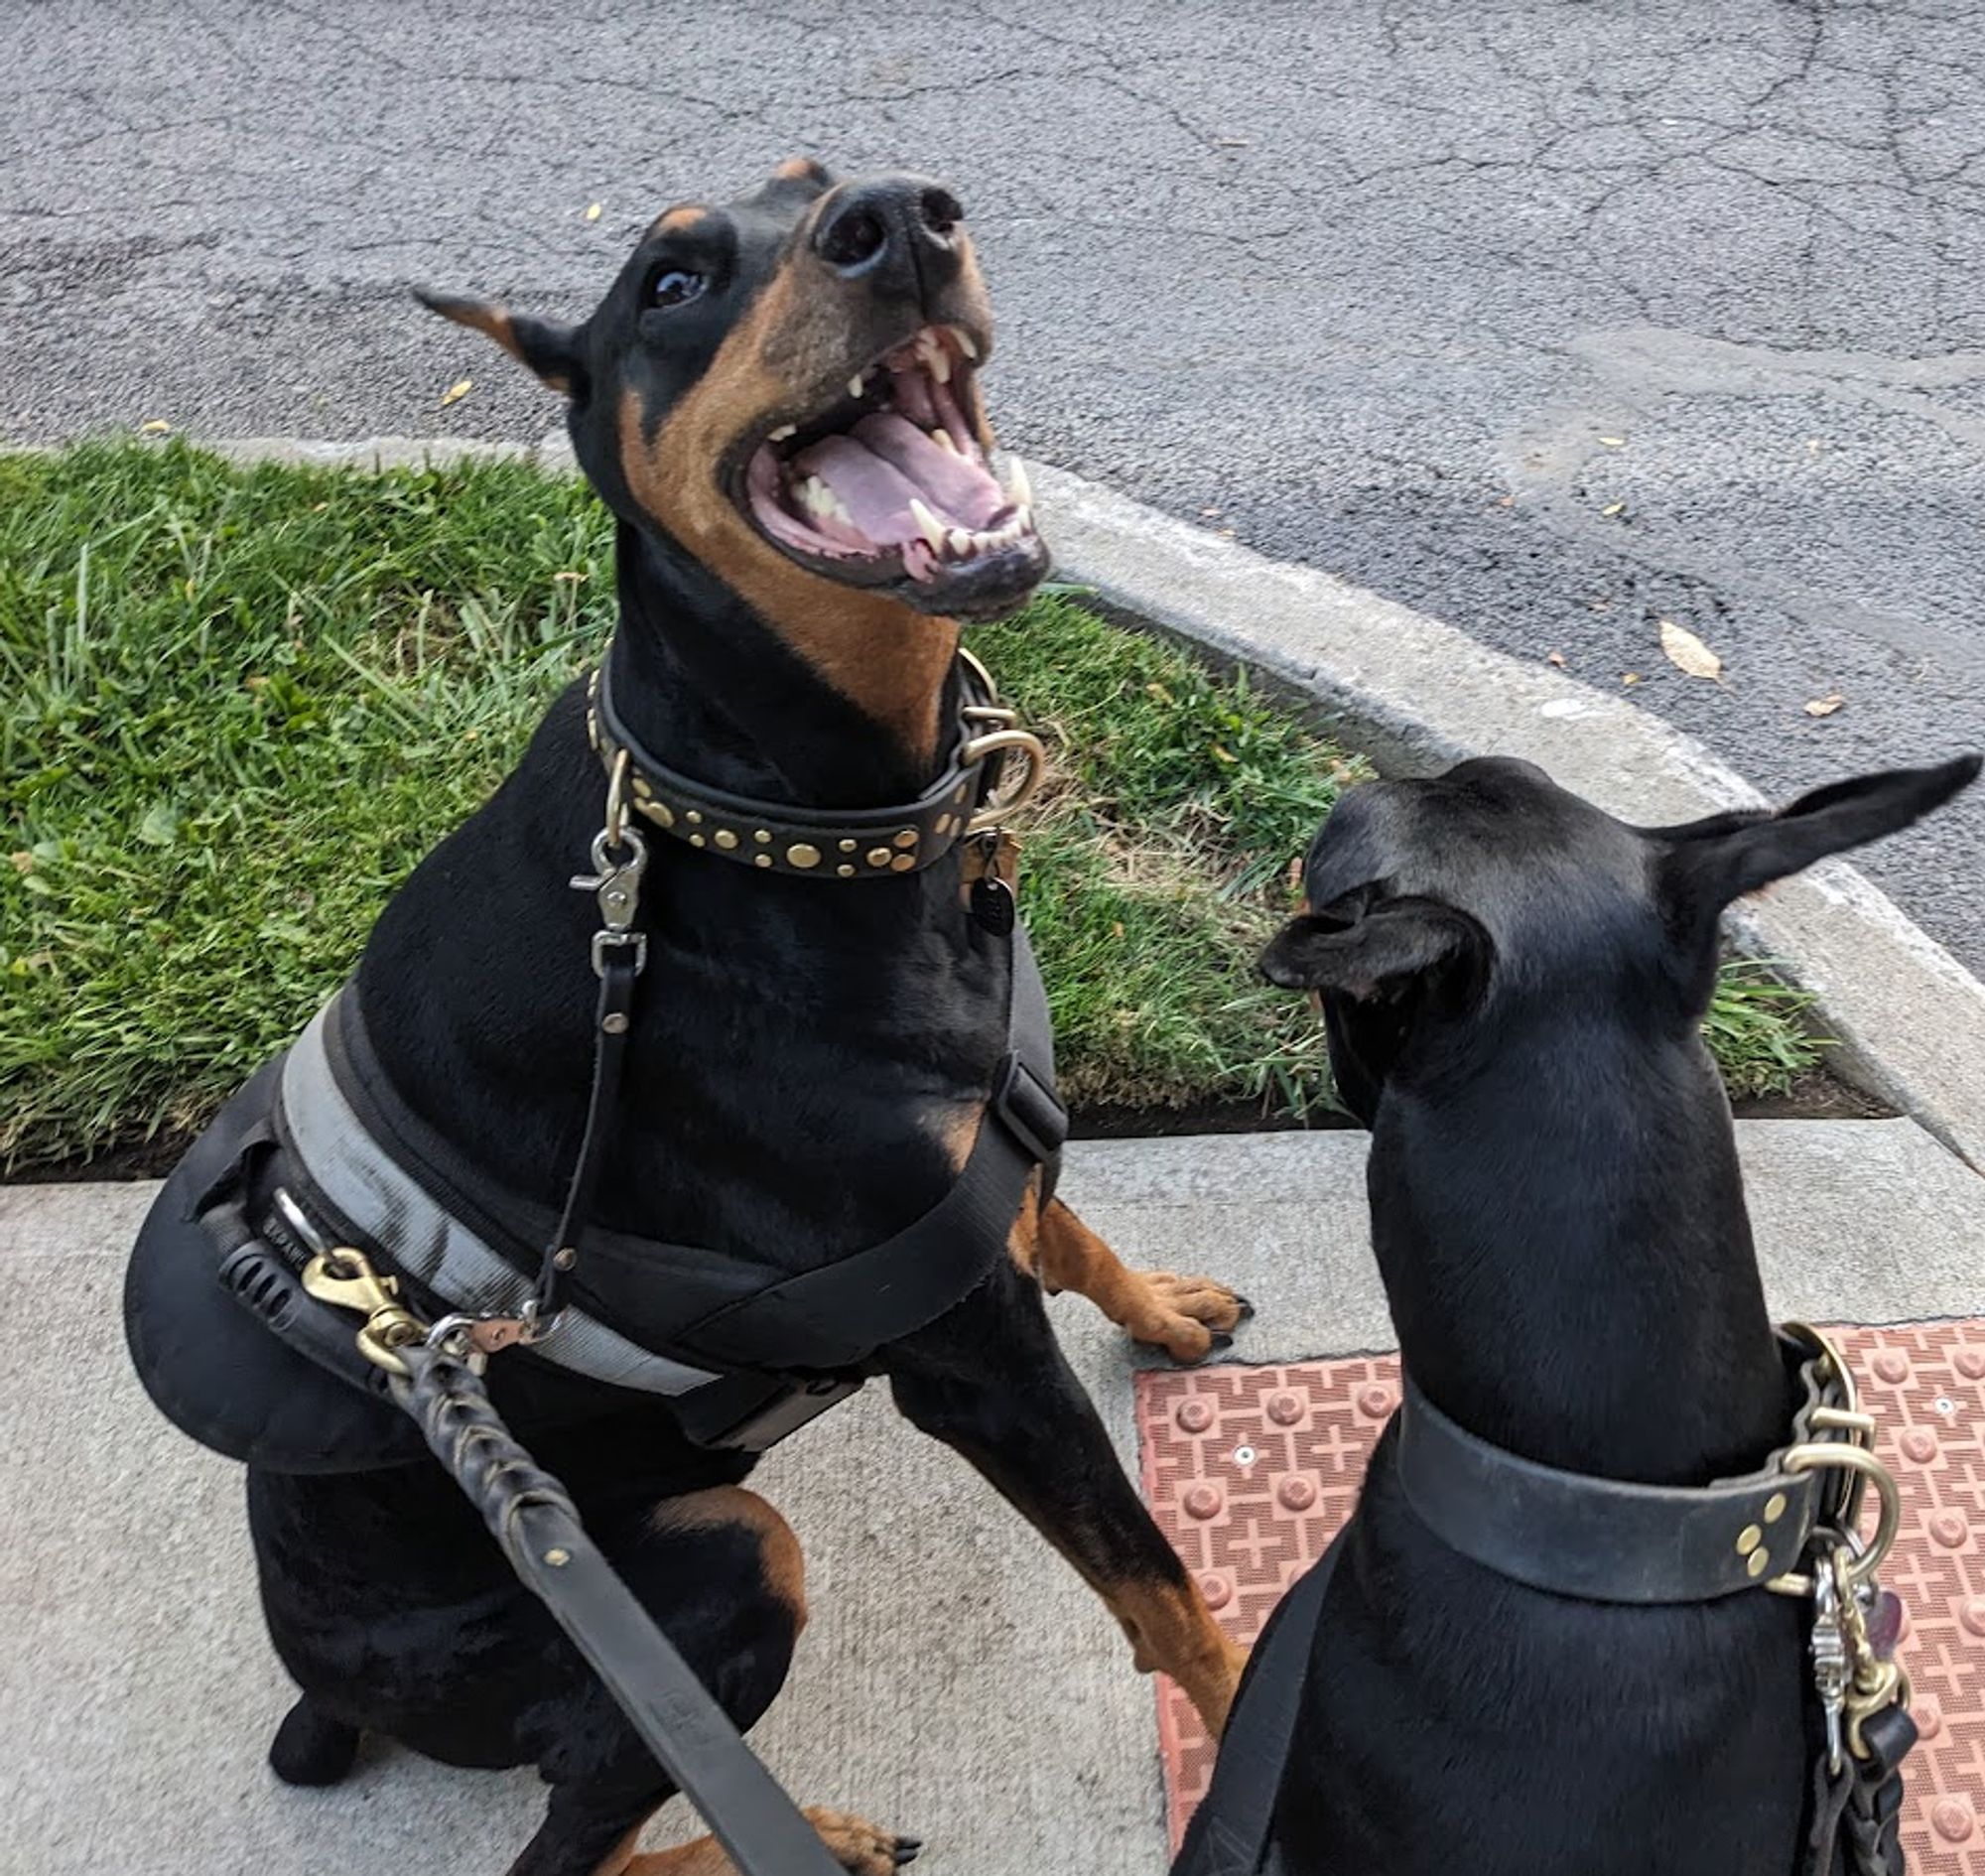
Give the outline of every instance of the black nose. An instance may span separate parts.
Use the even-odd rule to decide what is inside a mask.
[[[835,193],[822,211],[813,238],[817,253],[843,277],[874,276],[875,283],[906,291],[927,290],[955,276],[959,265],[957,237],[964,212],[955,196],[940,184],[913,176],[891,176],[848,183]]]

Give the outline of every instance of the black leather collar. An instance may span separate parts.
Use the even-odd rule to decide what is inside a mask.
[[[1415,1515],[1448,1545],[1505,1577],[1553,1594],[1616,1604],[1701,1603],[1764,1584],[1796,1570],[1816,1526],[1827,1522],[1839,1473],[1786,1468],[1786,1453],[1835,1436],[1845,1390],[1830,1352],[1786,1336],[1781,1341],[1800,1395],[1788,1444],[1755,1473],[1697,1488],[1660,1487],[1582,1475],[1544,1466],[1495,1446],[1455,1424],[1404,1376],[1396,1457],[1398,1480]]]
[[[614,711],[604,661],[590,683],[589,737],[611,777],[625,757],[626,804],[652,825],[688,845],[756,869],[816,879],[871,879],[922,870],[946,856],[966,835],[998,786],[1007,753],[1017,753],[1029,762],[1028,774],[1002,805],[1015,808],[1038,780],[1043,762],[1039,741],[1017,726],[1017,714],[998,705],[991,679],[977,659],[961,651],[959,719],[943,773],[914,801],[867,810],[820,810],[740,796],[711,787],[668,766],[635,739]]]

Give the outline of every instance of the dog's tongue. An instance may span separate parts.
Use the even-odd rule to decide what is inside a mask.
[[[941,523],[976,531],[989,527],[1008,502],[999,482],[979,464],[933,442],[922,430],[894,411],[867,416],[846,434],[827,437],[795,456],[790,467],[796,475],[818,475],[848,509],[848,524],[875,543],[894,544],[919,538],[921,531],[908,506],[912,498],[920,499]]]

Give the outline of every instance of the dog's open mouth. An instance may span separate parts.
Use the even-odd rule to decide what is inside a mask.
[[[778,424],[745,458],[742,504],[753,523],[776,546],[813,571],[857,585],[896,585],[901,597],[926,609],[983,613],[1006,609],[1025,596],[1046,572],[1046,554],[1033,525],[1030,490],[1017,462],[1010,462],[1003,482],[989,461],[978,432],[973,374],[979,347],[960,327],[929,325],[852,378],[834,404],[806,419]]]

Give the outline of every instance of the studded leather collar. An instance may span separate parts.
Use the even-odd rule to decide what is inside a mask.
[[[968,834],[989,825],[984,816],[1000,788],[1008,754],[1021,756],[1026,772],[997,804],[1001,813],[1018,807],[1039,783],[1045,756],[1038,739],[1018,726],[1016,713],[999,705],[991,675],[976,657],[962,649],[959,721],[945,770],[912,802],[860,810],[815,810],[789,803],[762,801],[717,789],[673,769],[636,741],[613,710],[604,660],[589,684],[588,737],[610,776],[622,776],[627,805],[648,823],[687,845],[755,869],[811,878],[846,879],[875,878],[922,870],[940,860]]]

